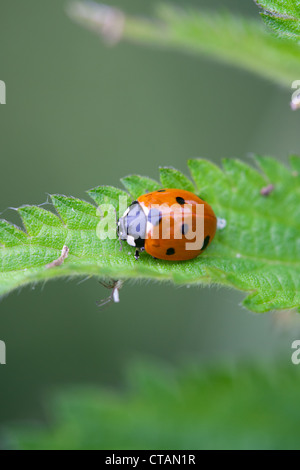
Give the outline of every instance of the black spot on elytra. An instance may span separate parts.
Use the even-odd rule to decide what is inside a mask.
[[[167,190],[163,189],[161,190],[156,191],[160,193],[162,192],[165,192]]]
[[[201,251],[204,251],[207,247],[209,243],[210,239],[210,236],[206,236],[204,240],[203,247],[202,245]]]
[[[183,205],[185,204],[185,200],[181,197],[176,197],[176,200],[178,204]]]
[[[166,252],[166,255],[171,255],[175,254],[175,249],[173,248],[168,248]]]
[[[188,232],[189,227],[188,224],[182,224],[181,230],[182,234],[182,235],[186,235]]]

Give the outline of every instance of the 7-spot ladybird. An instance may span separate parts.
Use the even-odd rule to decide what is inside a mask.
[[[139,253],[144,250],[154,258],[173,261],[189,260],[195,258],[205,250],[214,238],[217,226],[217,219],[210,205],[191,192],[177,189],[162,189],[141,196],[129,206],[118,222],[117,232],[120,240],[124,240],[130,245],[136,247],[135,258],[139,259]],[[197,239],[197,228],[199,226],[202,233],[201,245],[191,248],[191,243]],[[164,236],[163,226],[167,227],[169,236]],[[198,204],[202,206],[204,210],[198,212],[197,208]]]

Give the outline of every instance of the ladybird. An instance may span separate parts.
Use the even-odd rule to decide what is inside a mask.
[[[123,215],[118,221],[117,231],[119,239],[125,241],[131,246],[136,247],[135,258],[139,259],[140,252],[145,251],[154,258],[173,261],[180,261],[193,259],[203,252],[209,245],[215,236],[217,225],[217,219],[210,205],[191,192],[178,189],[162,189],[141,196],[129,206]],[[201,233],[201,242],[197,244],[198,232]]]

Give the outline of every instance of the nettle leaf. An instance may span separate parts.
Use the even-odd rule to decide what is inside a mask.
[[[194,184],[184,175],[176,169],[168,167],[163,167],[165,168],[160,168],[160,178],[163,186],[166,188],[184,189],[189,191],[194,192],[195,190]]]
[[[247,308],[256,312],[264,312],[274,309],[288,309],[300,307],[300,156],[291,156],[291,170],[271,157],[255,156],[254,161],[258,166],[258,170],[236,159],[224,159],[222,169],[207,160],[199,159],[190,160],[188,164],[194,183],[180,172],[172,168],[160,168],[160,183],[145,177],[129,176],[122,180],[130,195],[124,191],[107,186],[92,189],[88,192],[97,204],[111,204],[113,211],[118,213],[120,195],[125,202],[125,206],[144,193],[166,187],[184,189],[194,192],[210,204],[219,218],[225,219],[226,227],[217,231],[214,241],[202,255],[190,261],[173,262],[154,259],[145,252],[137,263],[134,258],[134,249],[125,243],[121,252],[118,239],[100,240],[96,233],[102,215],[94,204],[71,197],[52,195],[53,212],[34,206],[23,206],[19,210],[26,232],[4,220],[0,220],[0,294],[5,294],[24,285],[54,278],[69,276],[92,276],[124,280],[134,278],[170,281],[176,284],[217,284],[232,287],[250,293],[243,302]],[[53,262],[59,258],[64,246],[69,247],[69,255],[60,266],[53,266]],[[112,213],[114,224],[116,215]]]
[[[134,16],[112,7],[94,2],[75,1],[70,4],[67,11],[71,18],[98,35],[100,33],[107,42],[112,43],[124,40],[140,44],[174,49],[195,55],[205,55],[252,72],[289,88],[292,82],[300,76],[300,50],[298,42],[300,31],[299,21],[300,17],[299,1],[287,0],[260,0],[256,2],[263,8],[262,16],[277,35],[271,35],[260,20],[232,14],[228,12],[215,12],[203,11],[185,7],[180,8],[169,5],[163,4],[158,8],[156,17],[150,18],[145,18],[141,16]]]
[[[261,14],[265,22],[277,35],[281,37],[298,41],[300,37],[300,0],[256,0],[256,3],[264,10]]]
[[[56,394],[51,409],[53,416],[48,427],[28,425],[12,426],[5,434],[5,440],[11,448],[22,450],[77,450],[154,449],[167,450],[250,449],[299,449],[299,435],[298,431],[300,418],[299,397],[299,372],[295,366],[260,367],[243,364],[233,368],[215,367],[205,369],[197,367],[187,367],[175,373],[167,369],[157,368],[148,364],[140,364],[130,371],[130,390],[120,393],[112,393],[102,389],[74,389]]]
[[[149,178],[136,175],[131,175],[121,179],[122,183],[131,195],[133,199],[137,199],[140,195],[146,192],[151,192],[156,191],[162,188],[162,185],[155,181]]]

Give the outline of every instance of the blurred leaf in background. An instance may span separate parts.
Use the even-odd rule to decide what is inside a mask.
[[[101,389],[69,390],[58,394],[51,406],[51,425],[46,429],[41,426],[16,427],[6,434],[6,439],[12,448],[29,450],[124,449],[192,450],[203,449],[300,449],[298,428],[300,419],[299,396],[299,371],[295,366],[259,367],[247,363],[230,367],[226,366],[206,368],[188,367],[182,368],[175,373],[169,370],[142,364],[131,369],[130,376],[129,391],[120,393]]]
[[[180,8],[171,5],[163,4],[157,9],[157,16],[153,18],[145,18],[124,14],[119,10],[93,2],[74,2],[69,4],[68,10],[70,17],[74,19],[89,29],[103,36],[109,43],[123,39],[146,45],[177,49],[184,52],[196,54],[203,54],[248,70],[278,83],[289,87],[295,76],[300,76],[300,49],[298,44],[286,40],[292,38],[297,39],[300,33],[298,2],[285,2],[279,1],[278,15],[276,15],[276,4],[272,7],[271,12],[262,14],[266,22],[281,33],[280,38],[272,37],[259,19],[246,18],[226,12],[217,13],[197,10],[190,7]],[[275,2],[263,1],[258,5],[266,7]],[[297,17],[284,17],[281,10],[285,11],[285,15],[295,13]],[[287,7],[282,6],[287,3]]]

